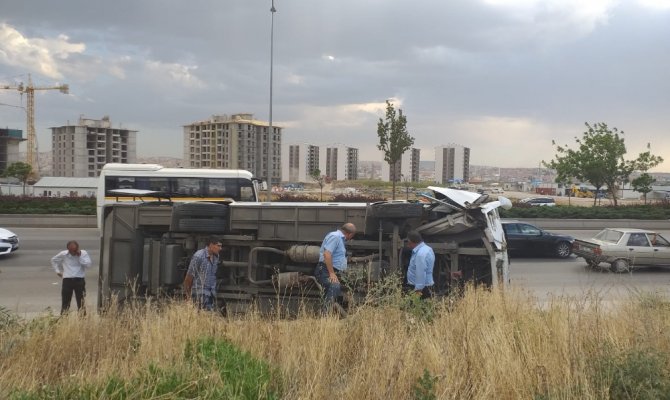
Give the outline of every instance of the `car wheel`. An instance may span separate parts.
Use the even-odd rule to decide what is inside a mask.
[[[624,259],[618,259],[611,263],[611,270],[612,272],[621,273],[629,272],[630,268],[630,265],[628,260]]]
[[[570,243],[566,242],[560,242],[556,245],[555,252],[556,250],[556,255],[560,258],[566,258],[570,256],[571,252],[571,247]]]

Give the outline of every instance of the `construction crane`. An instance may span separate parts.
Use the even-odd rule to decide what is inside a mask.
[[[28,82],[26,86],[22,83],[15,85],[1,85],[0,89],[17,90],[21,95],[26,94],[27,106],[26,104],[27,134],[28,143],[27,146],[27,162],[32,168],[32,173],[35,178],[39,175],[39,165],[37,159],[37,144],[35,128],[35,91],[40,90],[58,90],[62,93],[69,94],[69,85],[65,84],[54,86],[34,86],[30,74],[28,74]]]

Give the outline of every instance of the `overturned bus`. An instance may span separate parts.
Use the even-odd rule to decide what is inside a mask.
[[[452,278],[489,286],[506,285],[509,279],[509,265],[504,234],[498,212],[499,207],[511,207],[511,202],[503,197],[487,203],[488,195],[446,188],[428,187],[432,195],[423,194],[420,202],[394,201],[371,203],[304,203],[264,202],[219,204],[207,202],[171,203],[166,201],[110,204],[102,209],[101,243],[98,306],[105,309],[111,301],[183,296],[182,283],[192,255],[204,246],[208,236],[217,235],[223,243],[217,273],[217,305],[228,313],[244,313],[252,307],[263,312],[294,312],[305,304],[319,305],[321,289],[312,274],[318,261],[320,244],[326,234],[347,222],[354,223],[359,231],[347,245],[349,261],[349,299],[361,299],[370,288],[389,274],[403,274],[409,261],[403,240],[410,230],[418,230],[435,253],[434,282],[436,296],[447,294],[454,283]]]

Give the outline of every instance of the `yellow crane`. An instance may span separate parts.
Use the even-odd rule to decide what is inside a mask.
[[[37,144],[35,128],[35,91],[40,90],[58,90],[62,93],[69,94],[69,85],[64,84],[53,86],[34,86],[30,74],[28,74],[28,82],[26,86],[22,83],[15,85],[0,85],[0,89],[17,90],[21,95],[26,94],[26,111],[27,127],[26,132],[28,141],[27,148],[27,163],[32,166],[33,175],[36,176],[39,174],[39,166],[37,160]]]

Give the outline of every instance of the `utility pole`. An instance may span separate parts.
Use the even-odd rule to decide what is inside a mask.
[[[274,14],[276,11],[274,4],[274,0],[271,0],[271,24],[270,47],[270,91],[269,114],[269,128],[267,146],[268,146],[267,163],[268,178],[267,187],[267,201],[272,202],[272,186],[273,164],[274,158],[273,133],[273,43],[274,21]]]

